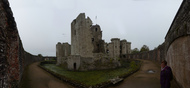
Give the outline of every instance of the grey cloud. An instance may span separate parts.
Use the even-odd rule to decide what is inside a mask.
[[[70,36],[70,22],[77,17],[79,13],[84,12],[91,18],[94,24],[96,24],[95,18],[97,15],[97,23],[100,25],[103,32],[103,39],[107,42],[109,42],[111,38],[116,37],[123,39],[127,39],[128,41],[132,42],[132,48],[140,48],[144,44],[148,45],[152,49],[162,43],[172,21],[182,1],[183,0],[108,0],[110,1],[104,0],[53,0],[49,1],[45,0],[10,0],[10,2],[17,24],[19,31],[25,50],[33,54],[37,54],[41,53],[43,55],[49,55],[47,56],[55,55],[55,46],[57,42],[70,42],[71,37]]]

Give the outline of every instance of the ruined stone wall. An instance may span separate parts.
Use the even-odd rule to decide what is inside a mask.
[[[114,47],[112,42],[110,43],[108,43],[107,51],[108,55],[108,56],[113,57],[114,55],[114,51],[113,47]]]
[[[102,40],[102,32],[100,26],[96,24],[96,25],[91,26],[92,36],[92,41],[94,48],[93,53],[105,53],[104,44],[104,40]]]
[[[64,55],[65,56],[70,56],[71,54],[71,45],[67,43],[63,43]]]
[[[81,56],[79,55],[71,55],[73,56],[69,56],[67,59],[68,69],[71,70],[79,70],[79,68],[81,65]]]
[[[97,41],[102,40],[102,32],[100,26],[96,24],[96,25],[91,26],[90,30],[92,31],[92,34],[95,42],[99,42]]]
[[[96,70],[111,69],[116,68],[120,66],[120,62],[118,60],[114,60],[113,58],[105,56],[105,54],[97,53],[93,55],[96,56],[92,58],[90,57],[82,57],[78,55],[74,55],[67,57],[68,69],[71,70],[87,71],[92,70]]]
[[[71,55],[81,55],[83,57],[92,57],[93,55],[93,50],[94,48],[92,42],[92,31],[90,29],[91,25],[92,27],[92,22],[90,18],[89,17],[85,18],[85,14],[84,13],[80,13],[82,14],[78,14],[80,15],[74,20],[73,21],[71,24]]]
[[[107,53],[107,56],[109,52],[108,47],[108,43],[105,42],[104,45],[104,51],[106,55]]]
[[[61,44],[59,41],[57,45],[56,43],[56,53],[57,61],[57,65],[61,65],[59,64],[66,62],[66,57],[71,55],[71,45],[67,43],[65,43]]]

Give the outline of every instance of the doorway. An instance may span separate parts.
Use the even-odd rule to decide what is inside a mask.
[[[73,64],[74,70],[76,70],[76,63]]]

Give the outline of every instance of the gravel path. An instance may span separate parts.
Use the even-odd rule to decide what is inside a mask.
[[[75,88],[61,81],[50,74],[37,66],[39,63],[40,62],[37,62],[32,64],[29,66],[28,74],[27,75],[29,80],[27,84],[28,84],[30,85],[26,88]]]
[[[146,60],[142,60],[143,62],[141,67],[140,70],[129,77],[127,77],[124,81],[117,85],[113,87],[108,87],[111,88],[161,88],[160,85],[159,79],[160,75],[160,69],[154,62]],[[151,72],[153,71],[150,71],[150,73],[147,72],[150,70],[152,70],[156,72],[154,73]]]

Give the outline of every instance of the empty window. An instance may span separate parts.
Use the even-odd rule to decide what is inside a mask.
[[[109,53],[109,50],[107,48],[106,52]]]
[[[96,27],[95,29],[96,33],[98,30]]]
[[[76,63],[73,64],[74,70],[76,70]]]
[[[74,30],[74,35],[76,35],[76,30]]]
[[[94,38],[92,38],[92,43],[94,40]]]

